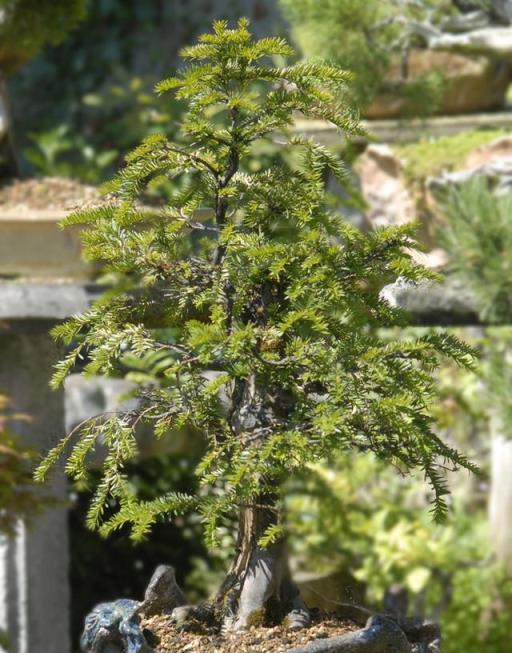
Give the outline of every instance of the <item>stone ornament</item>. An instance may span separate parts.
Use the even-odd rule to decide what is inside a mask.
[[[154,653],[153,649],[148,644],[140,627],[139,602],[126,599],[120,599],[113,602],[98,604],[86,618],[84,631],[80,641],[81,650],[85,653]]]

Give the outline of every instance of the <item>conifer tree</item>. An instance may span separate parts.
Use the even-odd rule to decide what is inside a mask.
[[[253,41],[245,19],[233,30],[222,21],[181,54],[189,64],[157,87],[159,93],[173,92],[189,105],[176,142],[152,135],[129,155],[126,166],[106,188],[111,193],[102,207],[79,211],[64,222],[85,225],[84,240],[89,258],[101,261],[118,285],[88,311],[55,328],[54,335],[73,349],[57,368],[53,384],[59,385],[81,357],[87,355],[86,374],[116,373],[124,354],[155,357],[167,383],[142,385],[138,410],[91,419],[52,450],[38,470],[40,480],[71,443],[66,469],[73,479],[87,479],[87,458],[100,441],[107,450],[102,480],[91,503],[88,522],[106,535],[131,523],[135,538],[146,534],[155,520],[194,510],[203,517],[207,540],[215,545],[217,529],[227,518],[238,517],[237,548],[229,571],[211,606],[220,624],[242,630],[274,608],[273,615],[288,616],[290,625],[305,625],[309,616],[298,597],[288,570],[281,502],[287,479],[342,448],[369,451],[403,471],[421,469],[432,486],[434,515],[441,519],[447,510],[444,468],[473,465],[437,437],[427,408],[434,392],[432,373],[443,355],[466,367],[472,366],[472,350],[449,334],[431,333],[402,341],[381,340],[377,328],[395,324],[401,316],[378,295],[384,284],[400,276],[415,282],[431,275],[413,263],[404,248],[411,246],[411,226],[392,227],[363,235],[327,208],[323,180],[326,167],[343,179],[344,165],[327,149],[291,131],[295,113],[332,122],[346,137],[358,132],[357,120],[339,102],[350,76],[335,66],[321,64],[274,65],[271,57],[293,54],[286,42],[276,37]],[[137,455],[136,426],[143,421],[154,425],[155,437],[189,424],[203,432],[207,449],[196,471],[202,488],[195,497],[172,492],[151,501],[139,501],[132,491],[124,466]],[[188,179],[162,209],[145,212],[138,201],[142,191],[150,185],[184,176]],[[247,162],[256,143],[273,139],[293,155],[263,171],[251,172]]]

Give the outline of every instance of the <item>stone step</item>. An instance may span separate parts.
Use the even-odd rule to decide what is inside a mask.
[[[456,134],[462,132],[481,129],[512,129],[512,108],[499,112],[431,117],[427,119],[401,120],[361,120],[361,125],[369,133],[369,139],[363,138],[362,141],[371,140],[386,143],[413,142],[424,139]],[[325,145],[339,145],[342,141],[339,131],[330,123],[322,120],[299,120],[295,121],[295,130],[299,133],[312,138]]]

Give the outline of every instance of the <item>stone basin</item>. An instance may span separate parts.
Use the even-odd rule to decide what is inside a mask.
[[[79,227],[62,230],[58,223],[67,215],[68,211],[50,210],[35,210],[0,209],[0,276],[11,277],[91,278],[94,274],[94,265],[83,261]]]
[[[439,72],[445,81],[445,86],[440,103],[434,112],[438,115],[453,115],[498,110],[504,107],[508,88],[512,78],[512,68],[509,61],[498,60],[479,55],[424,49],[413,49],[409,55],[410,79],[406,84],[400,81],[400,63],[398,59],[393,61],[386,82],[394,88],[388,92],[383,91],[363,113],[364,117],[372,120],[381,119],[400,119],[407,107],[407,101],[404,96],[397,92],[397,86],[403,90],[410,88],[410,82],[416,83],[425,75],[434,71]]]

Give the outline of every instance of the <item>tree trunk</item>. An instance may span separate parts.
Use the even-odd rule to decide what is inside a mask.
[[[269,526],[275,525],[279,519],[275,503],[275,497],[261,497],[261,504],[244,507],[240,510],[236,556],[217,598],[217,602],[224,616],[224,630],[245,630],[254,625],[261,625],[265,623],[277,623],[286,618],[288,627],[299,628],[309,625],[309,613],[301,599],[297,588],[291,579],[288,564],[286,542],[282,539],[263,548],[258,543]]]
[[[224,629],[229,630],[244,630],[252,625],[280,621],[285,617],[289,627],[303,627],[309,624],[309,612],[300,598],[299,593],[290,576],[285,542],[283,538],[263,548],[259,543],[269,527],[278,525],[281,518],[278,493],[266,490],[240,509],[235,559],[217,596],[216,605],[223,617]],[[278,390],[260,387],[253,376],[236,384],[232,394],[229,419],[232,428],[245,446],[256,446],[265,440],[269,433],[278,428],[287,409],[287,398]],[[278,480],[261,478],[263,488],[278,488]]]

